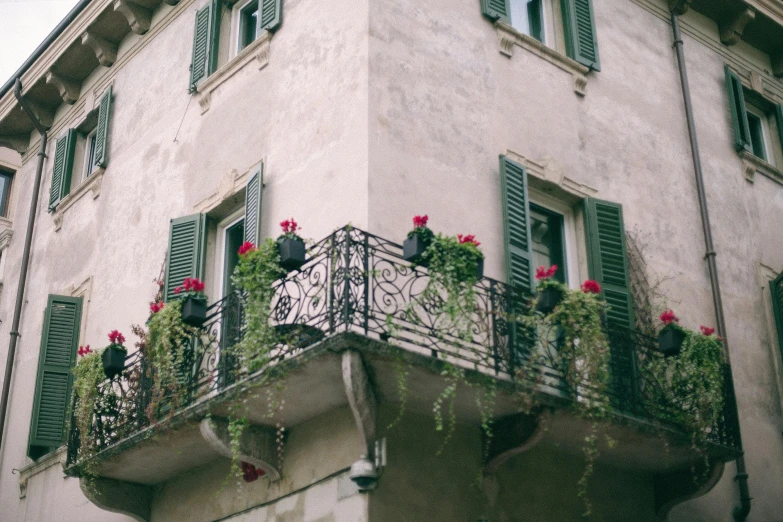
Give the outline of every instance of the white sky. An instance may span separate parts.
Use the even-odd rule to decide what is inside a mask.
[[[0,86],[6,82],[54,28],[66,15],[78,0],[0,0],[0,21],[2,25],[0,32]]]

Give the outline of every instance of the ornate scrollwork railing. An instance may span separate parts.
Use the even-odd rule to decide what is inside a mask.
[[[539,383],[545,383],[548,392],[573,400],[578,391],[570,389],[551,355],[557,348],[557,341],[527,340],[521,335],[511,335],[509,290],[505,284],[485,277],[474,287],[474,303],[469,336],[452,324],[438,311],[443,302],[423,301],[422,293],[429,279],[427,269],[410,265],[401,258],[401,246],[355,228],[345,227],[308,248],[308,262],[276,283],[270,322],[280,334],[281,344],[272,351],[273,360],[294,356],[327,337],[350,330],[374,339],[391,342],[398,347],[507,379],[519,378],[514,371],[521,357],[537,356],[536,366],[540,369]],[[225,350],[243,338],[245,325],[242,296],[233,294],[211,305],[201,335],[191,343],[192,352],[182,376],[182,392],[177,397],[154,394],[152,372],[140,351],[129,356],[123,374],[100,385],[89,436],[94,448],[99,451],[124,439],[184,407],[220,392],[224,388],[247,377],[247,372]],[[614,411],[642,419],[667,421],[666,407],[653,400],[655,387],[666,386],[655,379],[648,363],[659,354],[655,351],[655,340],[628,329],[609,328],[611,384],[608,391]],[[729,447],[738,448],[737,422],[729,367],[723,416],[709,435],[714,442]],[[68,463],[78,461],[80,432],[72,421],[68,436]]]

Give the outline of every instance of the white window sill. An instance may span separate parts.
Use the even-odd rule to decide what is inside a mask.
[[[741,151],[740,156],[743,162],[745,179],[753,184],[755,180],[755,175],[757,172],[782,185],[783,185],[783,171],[752,154],[746,151]]]
[[[201,108],[201,115],[209,110],[211,102],[212,94],[217,88],[232,76],[249,64],[255,61],[259,70],[265,68],[269,62],[270,44],[272,33],[265,30],[259,37],[246,47],[227,63],[197,85],[196,90],[198,94],[198,102]]]
[[[26,497],[27,487],[29,479],[39,473],[57,464],[63,465],[66,461],[67,449],[65,445],[38,460],[18,470],[19,476],[20,499]]]
[[[587,74],[590,69],[583,65],[538,41],[534,38],[518,31],[511,26],[503,22],[497,21],[495,25],[499,39],[500,53],[510,58],[514,55],[514,46],[518,46],[554,65],[572,75],[574,92],[581,96],[586,96]]]
[[[55,227],[55,231],[60,231],[62,224],[63,214],[89,191],[92,193],[92,198],[95,199],[100,195],[102,180],[105,170],[104,168],[96,168],[86,180],[85,180],[58,203],[56,208],[52,216]]]

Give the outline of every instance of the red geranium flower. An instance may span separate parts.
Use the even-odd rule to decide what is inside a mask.
[[[164,303],[160,302],[153,302],[151,303],[150,304],[150,310],[152,314],[158,313],[160,311],[164,308]]]
[[[715,331],[715,328],[711,327],[703,326],[704,325],[700,326],[701,332],[703,335],[708,336],[712,335]]]
[[[265,471],[259,468],[257,468],[253,465],[247,462],[241,462],[241,467],[243,475],[243,479],[247,482],[252,482],[265,475]]]
[[[183,291],[182,287],[175,287],[174,289],[174,293],[177,294],[181,293]]]
[[[92,349],[91,351],[89,344],[85,346],[80,346],[77,352],[80,357],[86,356],[87,354],[92,353]]]
[[[582,292],[587,293],[600,294],[601,290],[600,284],[593,280],[586,280],[581,287]]]
[[[247,241],[240,246],[238,253],[241,256],[243,256],[251,252],[252,252],[256,251],[256,247],[253,242]]]
[[[661,321],[664,325],[668,325],[672,323],[672,322],[677,323],[679,322],[679,318],[674,314],[673,310],[665,310],[660,316]]]
[[[298,225],[294,218],[290,218],[290,219],[280,222],[280,225],[284,234],[292,234],[301,229]]]
[[[420,216],[418,215],[413,217],[413,223],[415,228],[426,227],[427,225],[428,220],[428,216],[426,215]]]
[[[111,344],[117,344],[122,345],[125,341],[125,339],[123,335],[117,330],[112,330],[108,335]]]
[[[557,265],[553,265],[547,269],[547,268],[543,266],[539,266],[536,270],[536,274],[535,276],[537,280],[549,279],[554,276],[557,271],[558,267]]]
[[[459,234],[458,237],[459,244],[472,244],[477,247],[481,244],[481,243],[475,240],[475,236],[471,234],[469,235],[465,235]]]

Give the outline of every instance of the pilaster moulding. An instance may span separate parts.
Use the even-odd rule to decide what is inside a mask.
[[[231,77],[252,62],[261,70],[268,66],[271,44],[272,33],[265,31],[259,37],[228,62],[203,81],[197,85],[197,100],[201,108],[201,115],[209,110],[212,98],[212,93],[221,85]]]
[[[539,160],[533,160],[513,151],[507,150],[506,156],[516,162],[524,166],[529,176],[536,178],[541,181],[546,182],[557,187],[572,199],[579,200],[591,197],[597,197],[599,191],[565,175],[565,172],[561,165],[553,158],[546,156]]]
[[[564,71],[572,75],[573,87],[575,93],[580,96],[586,96],[587,76],[589,68],[562,54],[556,50],[549,47],[530,36],[520,32],[504,22],[496,21],[495,25],[499,41],[499,52],[509,58],[513,57],[515,46],[518,46],[554,65]]]
[[[722,56],[724,61],[747,80],[751,71],[758,73],[764,79],[765,91],[761,93],[769,97],[783,100],[783,80],[776,78],[772,73],[756,63],[752,62],[732,51],[732,49],[722,44],[718,32],[710,34],[695,26],[685,17],[680,17],[680,25],[682,33],[694,39],[718,55]],[[655,0],[630,0],[665,22],[670,25],[670,14],[666,4]],[[758,2],[750,1],[745,2],[765,13],[766,9],[755,4],[765,0],[759,0]],[[773,63],[776,58],[772,56]],[[783,17],[780,23],[783,25]]]
[[[20,491],[19,498],[22,499],[26,497],[27,488],[30,478],[43,471],[57,464],[65,465],[67,453],[65,445],[55,451],[38,460],[19,469],[19,485]]]
[[[86,194],[89,191],[92,195],[92,199],[98,198],[101,192],[102,180],[105,172],[105,168],[96,168],[96,170],[74,190],[72,191],[58,203],[56,210],[52,215],[53,223],[54,221],[55,231],[59,231],[62,226],[64,213]]]
[[[756,173],[760,173],[783,186],[783,172],[765,161],[746,151],[741,151],[740,156],[742,159],[744,176],[747,181],[751,183],[755,183],[755,177]]]

